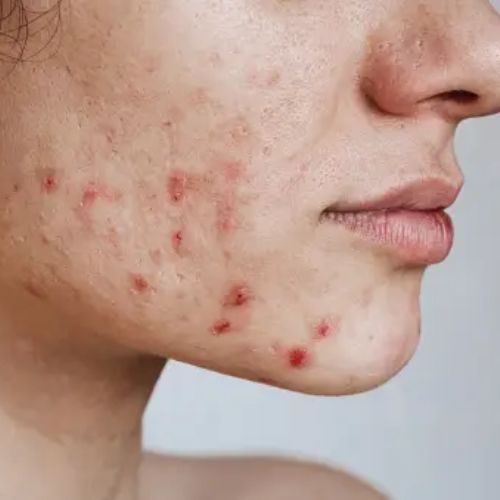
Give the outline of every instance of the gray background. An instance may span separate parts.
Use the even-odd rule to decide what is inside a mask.
[[[467,180],[465,188],[451,211],[456,227],[456,243],[448,261],[427,271],[422,295],[423,337],[417,355],[403,373],[382,388],[366,394],[344,398],[325,398],[301,395],[239,380],[176,363],[169,363],[166,376],[161,379],[146,415],[144,441],[146,448],[171,453],[243,453],[264,452],[300,456],[342,466],[367,478],[399,500],[500,500],[500,235],[500,121],[498,117],[467,120],[458,130],[456,150]],[[500,9],[500,0],[493,3]]]

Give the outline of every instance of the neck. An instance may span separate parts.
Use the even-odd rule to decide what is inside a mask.
[[[154,385],[164,364],[164,360],[127,353],[113,353],[111,349],[100,350],[73,340],[89,338],[90,334],[63,327],[47,315],[39,314],[33,309],[19,311],[18,302],[3,300],[0,305],[0,442],[2,446],[0,457],[0,498],[15,500],[28,498],[58,500],[137,500],[137,474],[141,456],[141,422],[143,413]]]

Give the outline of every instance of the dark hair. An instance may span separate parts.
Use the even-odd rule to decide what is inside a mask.
[[[47,50],[54,45],[58,46],[61,21],[61,0],[47,0],[47,7],[42,10],[31,10],[25,6],[25,0],[0,0],[0,62],[14,64],[21,62],[31,62],[45,59],[53,54],[53,50]]]

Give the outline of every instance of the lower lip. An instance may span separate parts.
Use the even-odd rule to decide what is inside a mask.
[[[326,212],[323,216],[324,220],[343,226],[366,239],[389,251],[389,252],[405,262],[417,265],[431,265],[442,261],[448,256],[453,244],[454,231],[451,217],[442,210],[425,211],[398,209],[396,210],[381,210],[346,213],[342,212]]]

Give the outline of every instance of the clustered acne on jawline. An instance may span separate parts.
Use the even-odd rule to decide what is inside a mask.
[[[89,210],[99,198],[110,202],[120,200],[121,192],[110,189],[107,185],[90,182],[84,188],[79,206],[75,212],[90,226]],[[290,368],[299,369],[311,366],[313,359],[311,345],[295,345],[284,350],[277,348],[276,352],[281,354]],[[222,299],[222,309],[227,313],[235,309],[240,310],[249,305],[253,298],[252,294],[248,286],[239,284],[232,287]],[[234,192],[228,192],[216,204],[217,218],[218,231],[227,232],[234,228],[233,212],[234,208]],[[182,170],[171,173],[167,181],[167,192],[169,201],[174,205],[180,205],[185,199],[188,186],[188,177]],[[338,331],[338,323],[324,318],[313,327],[311,338],[313,342],[327,338]],[[131,290],[141,295],[152,290],[150,283],[141,273],[130,273]],[[233,323],[223,315],[214,322],[209,330],[214,336],[222,336],[235,330]],[[236,181],[241,177],[241,164],[233,162],[227,162],[220,165],[227,182]],[[42,178],[42,191],[47,194],[54,193],[60,185],[54,173]],[[171,236],[171,244],[176,253],[179,253],[184,239],[183,229],[176,229]],[[42,298],[42,293],[28,284],[25,288],[33,295]],[[267,83],[272,86],[279,81],[279,75],[271,74]],[[156,261],[160,259],[161,255],[160,251],[155,251]]]

